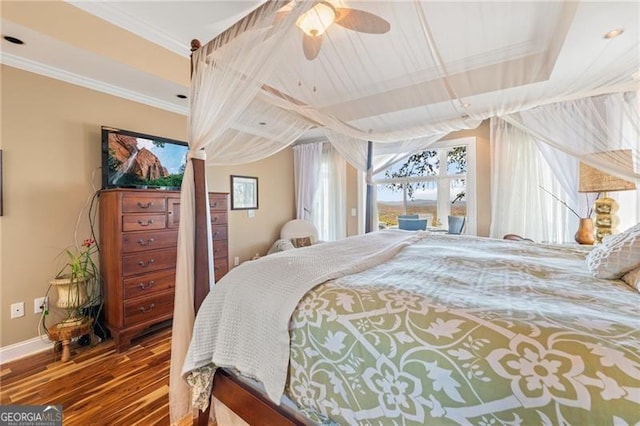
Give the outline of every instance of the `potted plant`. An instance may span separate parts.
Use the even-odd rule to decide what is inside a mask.
[[[98,249],[94,238],[85,239],[79,248],[65,249],[63,253],[66,257],[64,264],[57,274],[55,278],[50,281],[51,286],[57,289],[58,297],[56,306],[67,312],[62,322],[62,326],[71,326],[79,324],[84,318],[83,310],[96,303],[99,298],[98,270],[93,258]]]

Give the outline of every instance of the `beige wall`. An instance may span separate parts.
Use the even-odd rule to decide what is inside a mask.
[[[218,192],[230,192],[230,174],[258,177],[258,209],[253,210],[254,216],[250,217],[247,210],[229,210],[230,239],[229,244],[230,260],[230,268],[233,268],[233,258],[237,256],[241,262],[251,259],[256,254],[265,255],[273,242],[279,238],[280,228],[288,221],[295,218],[294,180],[293,163],[293,151],[290,147],[275,155],[261,161],[244,165],[229,167],[209,167],[207,171],[209,191]]]
[[[4,216],[0,218],[0,347],[36,337],[39,315],[33,313],[33,299],[46,293],[49,281],[57,271],[59,252],[74,243],[74,231],[78,217],[82,213],[77,238],[80,242],[90,234],[85,203],[101,184],[100,171],[101,151],[100,126],[104,125],[182,140],[186,138],[187,117],[2,65],[1,78],[1,142],[4,155]],[[215,171],[210,183],[210,190],[228,191],[228,173],[260,176],[260,207],[254,220],[248,220],[243,212],[230,212],[230,258],[237,256],[244,258],[268,248],[281,224],[293,217],[293,184],[292,157],[289,150],[261,162],[239,168],[225,168],[224,176]],[[11,321],[9,309],[11,303],[25,302],[25,316]]]
[[[347,236],[358,235],[358,214],[364,214],[364,212],[359,212],[360,208],[358,201],[358,170],[347,163],[346,170],[346,175],[347,195],[346,193]],[[351,210],[356,208],[356,216],[351,216]]]

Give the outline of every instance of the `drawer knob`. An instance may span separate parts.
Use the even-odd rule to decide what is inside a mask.
[[[148,202],[144,204],[142,202],[138,201],[137,204],[139,208],[146,209],[150,208],[155,203],[151,202]]]
[[[213,238],[217,237],[219,233],[218,231],[217,231],[213,233]]]
[[[138,220],[137,223],[141,226],[145,226],[145,227],[150,225],[154,223],[154,220],[152,219],[150,219],[146,221],[146,223],[141,220]]]
[[[150,281],[147,283],[140,283],[139,286],[140,289],[145,290],[151,288],[155,283],[154,281]]]
[[[218,205],[218,202],[216,201],[215,201],[212,206],[215,207],[219,206]]]
[[[218,216],[214,216],[212,221],[215,222],[217,222],[218,218]]]
[[[155,307],[155,303],[154,305],[153,303],[149,305],[148,309],[143,306],[140,307],[139,310],[144,313],[146,313],[151,312]]]
[[[146,243],[144,240],[140,239],[137,240],[137,243],[141,246],[147,246],[154,242],[154,238],[150,238],[146,240]]]
[[[138,265],[142,267],[147,267],[155,262],[153,258],[146,262],[142,261],[140,261],[139,260]]]

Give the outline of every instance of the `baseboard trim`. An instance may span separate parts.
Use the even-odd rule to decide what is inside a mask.
[[[52,349],[55,344],[47,339],[49,338],[34,337],[34,338],[3,347],[0,347],[0,364],[2,364]]]

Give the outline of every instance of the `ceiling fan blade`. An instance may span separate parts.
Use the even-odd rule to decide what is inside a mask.
[[[354,31],[372,34],[384,34],[390,30],[390,24],[384,19],[369,12],[356,9],[344,8],[336,8],[336,18],[335,23],[343,27]]]
[[[303,49],[306,59],[310,61],[315,59],[318,55],[321,47],[322,41],[322,35],[316,36],[310,36],[306,34],[303,34]]]

